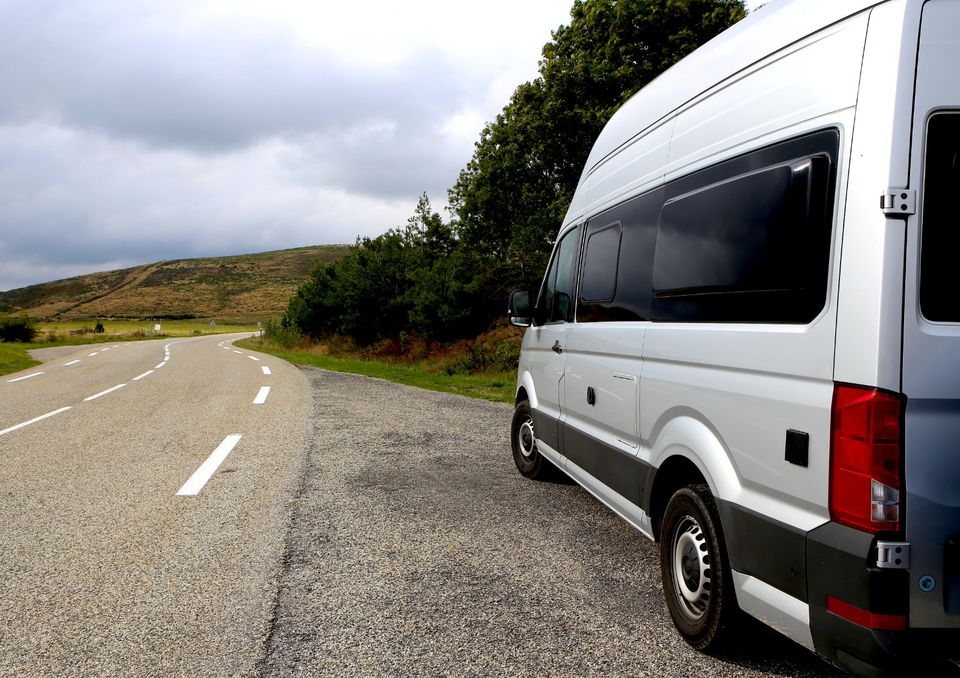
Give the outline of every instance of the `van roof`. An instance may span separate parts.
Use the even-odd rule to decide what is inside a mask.
[[[773,0],[750,14],[744,19],[706,43],[663,73],[629,99],[611,118],[602,131],[591,150],[581,182],[598,164],[628,142],[716,84],[783,48],[823,28],[880,3],[876,0]]]

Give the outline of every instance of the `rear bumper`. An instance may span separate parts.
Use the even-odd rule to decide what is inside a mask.
[[[914,673],[919,666],[937,667],[935,675],[953,675],[951,665],[944,663],[947,658],[960,652],[960,629],[906,629],[909,610],[909,575],[906,570],[871,568],[868,564],[876,561],[874,539],[871,535],[834,523],[828,523],[807,534],[808,597],[811,633],[817,653],[832,663],[858,675],[871,676],[902,675],[905,668]],[[880,628],[869,628],[827,609],[829,598],[862,611],[871,618],[870,624]]]

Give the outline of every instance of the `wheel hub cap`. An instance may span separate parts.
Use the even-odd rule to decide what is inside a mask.
[[[673,539],[674,577],[674,587],[681,609],[692,619],[698,619],[705,614],[710,597],[711,577],[709,554],[706,538],[698,522],[692,516],[687,516],[677,525]]]
[[[534,454],[536,450],[535,441],[535,435],[532,418],[527,418],[521,425],[518,432],[518,441],[521,454],[525,459],[530,459]]]

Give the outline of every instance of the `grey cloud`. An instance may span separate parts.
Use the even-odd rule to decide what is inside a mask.
[[[0,101],[0,120],[12,122],[44,116],[65,125],[88,128],[156,145],[218,151],[244,146],[272,136],[332,132],[353,126],[357,121],[389,116],[405,127],[442,115],[480,84],[466,80],[441,54],[421,52],[409,63],[379,71],[352,65],[331,53],[299,46],[290,33],[278,26],[254,26],[241,22],[189,30],[173,24],[169,17],[143,16],[140,3],[66,3],[42,2],[0,4],[0,87],[6,94]]]

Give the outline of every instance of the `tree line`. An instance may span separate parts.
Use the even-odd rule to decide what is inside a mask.
[[[746,15],[742,0],[574,0],[569,24],[558,27],[543,49],[537,79],[519,85],[499,115],[483,128],[471,159],[449,191],[450,219],[444,220],[423,194],[407,224],[375,238],[360,238],[342,259],[314,270],[292,298],[280,323],[271,327],[275,334],[292,331],[316,338],[343,334],[363,345],[405,333],[443,341],[476,336],[503,314],[509,290],[537,284],[595,138],[615,110],[637,91],[690,52]]]

